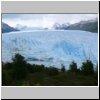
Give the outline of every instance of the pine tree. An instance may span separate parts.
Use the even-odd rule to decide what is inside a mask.
[[[65,72],[65,70],[66,70],[64,65],[62,63],[61,72]]]
[[[70,71],[73,72],[77,72],[77,64],[73,61],[70,65]]]
[[[83,62],[82,64],[81,71],[84,73],[82,74],[88,75],[92,75],[94,72],[93,64],[92,61],[88,60],[85,61],[87,62]]]
[[[17,54],[16,54],[14,59],[13,57],[13,68],[12,77],[15,79],[22,79],[26,77],[27,73],[26,60],[25,62],[24,57],[19,54]]]

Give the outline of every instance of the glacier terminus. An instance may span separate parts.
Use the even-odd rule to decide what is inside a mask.
[[[75,61],[78,65],[78,67],[80,67],[83,61],[89,59],[93,61],[94,65],[97,64],[98,60],[98,34],[84,31],[76,30],[35,30],[31,31],[19,31],[6,33],[2,34],[2,61],[5,62],[11,62],[15,54],[18,53],[25,57],[26,61],[32,64],[43,64],[46,66],[54,66],[60,68],[62,64],[68,68],[72,61]]]

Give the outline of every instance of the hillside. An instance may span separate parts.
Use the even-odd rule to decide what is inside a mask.
[[[19,30],[12,27],[7,24],[2,22],[2,33],[10,32],[14,31],[18,31]]]
[[[80,30],[92,32],[96,33],[94,32],[98,33],[98,19],[92,19],[94,20],[83,21],[77,22],[79,23],[71,24],[63,24],[55,23],[53,27],[54,29],[58,29],[59,31],[59,29],[70,30]]]
[[[72,25],[68,26],[68,28],[66,29],[73,30],[82,30],[86,31],[95,32],[97,33],[98,31],[98,20],[96,18],[95,20],[83,21],[82,21],[78,23],[76,23]]]

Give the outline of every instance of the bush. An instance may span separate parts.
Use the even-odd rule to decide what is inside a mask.
[[[24,57],[19,54],[16,54],[13,60],[13,62],[9,63],[2,63],[2,85],[11,86],[40,86],[38,85],[45,86],[97,86],[98,84],[98,69],[96,69],[94,73],[94,71],[92,62],[89,60],[88,60],[85,62],[83,62],[81,69],[77,69],[77,64],[74,62],[71,63],[69,71],[66,70],[64,65],[63,64],[61,69],[60,69],[53,67],[47,67],[43,65],[38,65],[34,64],[32,65],[28,63],[24,60]],[[96,67],[98,68],[98,66]]]

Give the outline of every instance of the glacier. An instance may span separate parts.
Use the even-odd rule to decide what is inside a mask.
[[[26,61],[32,64],[43,64],[46,66],[54,66],[60,68],[62,64],[68,68],[72,61],[75,61],[78,65],[79,68],[84,60],[85,61],[87,59],[91,59],[95,66],[96,65],[98,61],[98,34],[84,31],[76,30],[33,30],[29,31],[21,31],[13,32],[2,34],[2,61],[5,62],[11,62],[15,54],[18,53],[25,57]]]

